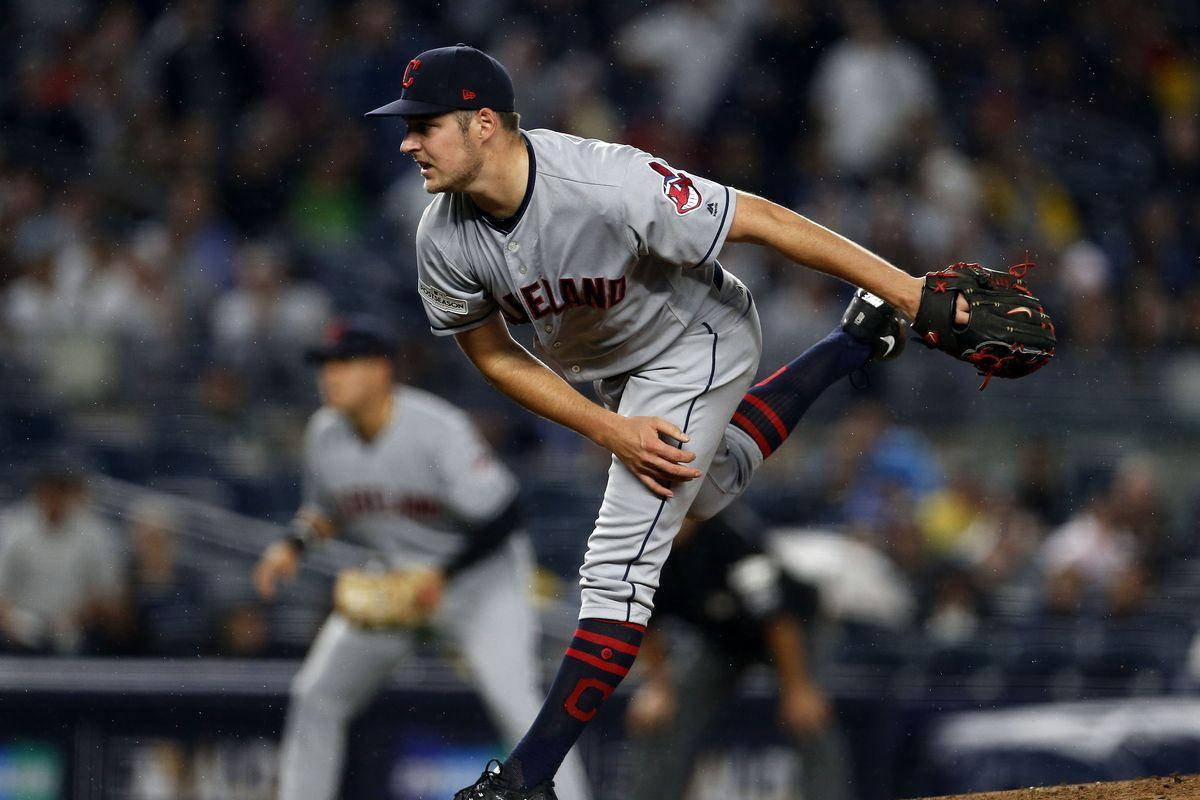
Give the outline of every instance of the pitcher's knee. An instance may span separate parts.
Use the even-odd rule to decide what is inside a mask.
[[[605,591],[585,586],[582,592],[582,600],[579,619],[601,619],[647,625],[653,612],[653,588],[642,584],[632,584],[625,582],[619,591]]]
[[[732,502],[736,495],[727,494],[714,484],[710,482],[706,482],[693,503],[685,515],[685,519],[696,522],[703,522],[715,516]]]

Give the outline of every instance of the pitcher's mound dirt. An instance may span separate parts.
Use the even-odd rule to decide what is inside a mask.
[[[1005,791],[929,798],[925,800],[1200,800],[1200,775],[1159,777],[1120,782],[1079,784],[1050,787],[1038,787]]]

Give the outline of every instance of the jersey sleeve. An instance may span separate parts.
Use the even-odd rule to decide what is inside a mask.
[[[478,279],[465,266],[453,263],[428,230],[427,221],[423,219],[416,236],[418,288],[433,334],[440,336],[453,335],[479,326],[498,308],[497,303]]]
[[[444,436],[439,444],[437,457],[445,492],[445,501],[454,516],[469,524],[477,524],[489,521],[503,510],[515,498],[518,488],[517,480],[499,459],[465,414],[452,420],[443,432]]]
[[[629,162],[621,188],[626,223],[633,234],[639,253],[652,255],[666,262],[689,268],[702,266],[716,260],[732,224],[735,204],[735,193],[727,187],[704,178],[673,168],[664,161],[639,151]]]

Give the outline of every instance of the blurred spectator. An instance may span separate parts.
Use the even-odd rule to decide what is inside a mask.
[[[227,119],[241,106],[244,100],[259,90],[258,74],[252,67],[250,55],[244,48],[242,37],[231,35],[224,5],[216,0],[187,0],[166,8],[153,22],[149,32],[147,62],[156,77],[156,93],[164,97],[171,116],[176,119],[200,112],[222,120]]]
[[[1079,240],[1067,247],[1060,256],[1056,276],[1060,286],[1060,290],[1065,296],[1086,301],[1110,290],[1113,279],[1113,269],[1111,261],[1102,248],[1088,240]]]
[[[204,370],[199,387],[199,399],[203,413],[201,424],[189,431],[195,448],[204,451],[232,477],[254,478],[264,476],[280,454],[272,451],[264,414],[256,411],[251,402],[245,381],[236,369],[228,365],[218,363]]]
[[[89,142],[89,129],[73,102],[77,84],[77,75],[70,62],[70,53],[26,48],[21,53],[11,85],[0,103],[0,122],[5,132],[5,150],[15,164],[39,169],[45,174],[61,180],[86,174]]]
[[[346,125],[335,130],[324,147],[314,153],[290,200],[288,210],[291,228],[300,239],[315,249],[348,248],[358,242],[366,211],[359,175],[366,150],[364,137],[359,129]]]
[[[0,288],[6,288],[17,275],[18,264],[13,263],[17,258],[17,235],[25,222],[38,216],[46,204],[46,187],[43,179],[32,170],[5,163],[5,151],[0,150],[0,241],[7,257],[0,263]]]
[[[136,231],[108,265],[94,276],[89,287],[90,295],[85,311],[88,325],[98,335],[122,339],[136,346],[140,357],[160,361],[165,358],[182,333],[184,317],[182,300],[174,271],[174,253],[166,229],[160,225],[146,225]]]
[[[842,516],[852,527],[868,529],[879,521],[907,516],[896,512],[900,506],[912,507],[943,484],[941,470],[927,441],[917,431],[896,426],[887,410],[878,401],[864,400],[855,405],[840,421],[834,440],[833,462],[828,471],[834,491],[842,496]]]
[[[302,361],[303,348],[319,338],[322,328],[332,311],[329,297],[319,286],[296,281],[292,275],[286,252],[278,245],[264,241],[255,241],[242,245],[237,254],[237,286],[217,299],[210,317],[213,340],[224,361],[236,365],[240,373],[258,389],[277,386],[283,389],[294,388],[306,374]]]
[[[921,255],[912,254],[912,260],[899,262],[919,270],[932,269],[961,260],[964,252],[972,252],[971,260],[983,263],[995,263],[996,254],[986,252],[995,249],[995,243],[990,241],[982,229],[979,212],[982,202],[982,189],[976,169],[966,155],[944,144],[935,144],[922,155],[918,167],[920,199],[911,226],[912,247]]]
[[[321,116],[322,94],[308,77],[315,61],[315,45],[311,25],[305,25],[303,19],[295,14],[291,0],[257,0],[238,9],[239,40],[246,43],[252,61],[261,80],[261,88],[266,98],[281,103],[294,122],[301,125],[315,125]]]
[[[267,615],[260,603],[252,601],[237,603],[221,619],[218,634],[219,655],[238,658],[261,657],[269,654],[270,640],[270,629]]]
[[[0,520],[0,628],[6,648],[33,653],[77,653],[85,649],[89,636],[104,639],[121,638],[129,627],[122,599],[127,588],[113,531],[88,505],[81,462],[67,453],[48,457],[38,469],[29,498],[8,509]]]
[[[931,580],[930,605],[924,624],[924,631],[932,644],[941,646],[962,644],[969,641],[978,633],[984,613],[981,594],[970,573],[957,565],[946,565],[935,574]]]
[[[200,571],[192,565],[180,562],[178,549],[181,518],[174,506],[161,500],[147,498],[136,502],[127,512],[129,540],[132,546],[131,597],[135,622],[133,648],[138,654],[161,656],[193,656],[207,651],[212,628],[206,587]]]
[[[926,546],[936,555],[946,557],[960,547],[965,532],[977,518],[978,514],[983,510],[986,481],[968,458],[965,462],[957,464],[947,470],[950,476],[945,486],[926,495],[916,508],[917,521]]]
[[[79,80],[73,103],[82,119],[86,120],[89,139],[88,161],[93,168],[102,169],[108,174],[115,174],[119,168],[115,161],[130,152],[128,138],[132,130],[129,120],[145,107],[143,99],[147,88],[141,78],[139,64],[129,55],[138,51],[142,34],[140,14],[133,4],[118,2],[107,5],[100,13],[94,29],[74,52],[74,66]]]
[[[552,127],[585,138],[595,138],[607,141],[617,140],[620,136],[620,121],[616,110],[602,90],[605,75],[604,64],[593,54],[569,53],[552,67],[551,79],[557,84],[559,99],[556,110],[561,118]]]
[[[972,582],[980,591],[993,594],[1024,580],[1033,565],[1044,535],[1044,524],[1037,514],[1020,504],[1015,496],[1004,492],[998,492],[981,498],[981,507],[960,536],[954,554],[970,571]]]
[[[1013,486],[1019,506],[1029,509],[1044,524],[1055,525],[1064,521],[1067,513],[1064,504],[1067,493],[1063,476],[1064,468],[1061,452],[1051,443],[1045,439],[1033,439],[1021,444],[1016,469],[1016,476]]]
[[[686,129],[693,129],[707,120],[722,88],[722,80],[732,64],[739,63],[746,33],[755,25],[762,4],[761,0],[734,5],[713,0],[699,2],[669,2],[648,8],[634,18],[617,36],[619,55],[630,68],[652,70],[663,104],[654,115],[672,119]]]
[[[108,341],[94,335],[93,279],[97,263],[108,255],[109,245],[96,234],[85,239],[90,224],[87,211],[79,208],[91,202],[82,186],[60,207],[26,220],[17,233],[13,251],[22,272],[9,286],[2,310],[4,327],[12,334],[15,354],[40,377],[47,390],[70,401],[90,402],[113,393],[120,380],[120,364]]]
[[[893,158],[911,144],[923,125],[929,125],[936,105],[936,92],[928,62],[920,52],[891,33],[882,10],[867,0],[855,0],[841,6],[848,37],[825,50],[812,81],[810,100],[816,117],[823,124],[822,149],[830,164],[836,169],[857,176],[867,176],[875,169],[888,167]]]
[[[232,171],[224,174],[222,191],[231,219],[241,232],[253,236],[267,235],[278,223],[277,216],[291,194],[297,171],[295,155],[299,137],[283,107],[279,103],[261,102],[247,110],[240,119],[233,144]]]
[[[1147,277],[1171,291],[1181,291],[1195,285],[1197,277],[1195,241],[1188,241],[1183,215],[1187,213],[1186,205],[1182,208],[1174,191],[1162,191],[1143,200],[1137,219],[1137,251],[1138,265],[1134,272],[1141,272],[1139,283],[1145,284]],[[1135,286],[1140,292],[1144,286]]]
[[[946,489],[931,496],[920,510],[928,556],[922,581],[928,584],[924,627],[927,637],[942,645],[964,645],[978,635],[1002,602],[1015,602],[1031,610],[1034,604],[1027,587],[1036,579],[1037,556],[1045,527],[1037,516],[1019,504],[1016,495],[998,488],[991,488],[978,476],[966,471]]]
[[[178,175],[169,188],[166,223],[176,251],[177,272],[187,298],[193,307],[205,308],[216,294],[231,287],[234,281],[233,259],[236,241],[232,227],[218,211],[212,178],[198,172],[186,171]]]
[[[18,338],[27,359],[36,364],[55,337],[78,327],[79,299],[78,293],[70,290],[70,279],[59,266],[56,256],[63,243],[63,229],[51,214],[43,214],[23,221],[19,226],[11,252],[20,270],[17,278],[10,285],[5,299],[4,318],[5,326]]]
[[[1142,605],[1164,547],[1161,531],[1164,517],[1159,505],[1156,469],[1153,462],[1144,456],[1127,457],[1118,464],[1109,488],[1093,498],[1087,507],[1049,535],[1039,555],[1046,577],[1046,604],[1057,613],[1127,614],[1137,611]]]

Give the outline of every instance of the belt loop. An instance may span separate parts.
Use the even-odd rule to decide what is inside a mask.
[[[715,286],[719,291],[723,289],[724,277],[722,268],[719,263],[714,263],[714,269],[712,281]]]

